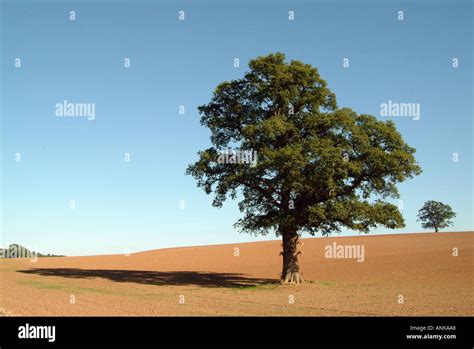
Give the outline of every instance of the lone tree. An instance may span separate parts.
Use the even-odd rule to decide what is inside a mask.
[[[422,221],[422,227],[426,229],[435,229],[435,232],[437,232],[441,229],[449,226],[454,223],[450,220],[456,216],[456,214],[449,205],[445,204],[441,202],[435,201],[430,200],[425,202],[423,206],[418,213],[418,221]]]
[[[227,197],[240,199],[239,209],[245,215],[234,224],[242,231],[257,234],[277,233],[283,240],[283,265],[281,277],[283,283],[303,283],[298,261],[299,236],[303,233],[327,235],[344,227],[366,233],[378,224],[391,228],[404,227],[404,220],[398,208],[383,199],[400,197],[395,184],[422,172],[413,156],[415,150],[406,144],[391,121],[382,122],[370,115],[358,114],[350,109],[337,107],[335,95],[330,91],[316,68],[296,60],[286,63],[284,54],[276,53],[254,59],[249,62],[249,70],[241,79],[224,82],[218,85],[209,104],[198,107],[201,116],[201,123],[210,129],[212,147],[199,152],[199,160],[188,167],[186,173],[192,175],[207,194],[214,193],[213,207],[221,207]],[[235,152],[228,162],[216,160],[231,147],[244,151],[256,151],[259,160],[253,166],[238,160]]]

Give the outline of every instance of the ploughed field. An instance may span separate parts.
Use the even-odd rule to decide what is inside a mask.
[[[450,232],[446,233],[418,233],[394,235],[373,235],[302,239],[300,265],[303,277],[311,281],[301,285],[280,285],[278,281],[281,270],[281,242],[273,241],[154,250],[128,255],[112,255],[77,257],[40,258],[35,263],[28,259],[0,259],[0,315],[182,315],[359,316],[395,315],[402,316],[429,315],[474,315],[473,282],[474,269],[473,250],[474,234],[470,232]]]

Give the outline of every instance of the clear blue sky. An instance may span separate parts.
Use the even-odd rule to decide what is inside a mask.
[[[472,160],[473,156],[472,3],[468,1],[388,1],[344,2],[314,1],[244,2],[224,1],[149,2],[143,1],[21,1],[3,0],[1,9],[2,137],[2,244],[15,242],[37,247],[40,251],[73,255],[135,251],[173,246],[222,243],[275,238],[271,236],[257,238],[234,231],[233,224],[240,215],[236,202],[228,201],[222,210],[211,207],[212,198],[196,187],[194,178],[184,175],[186,166],[197,158],[197,151],[209,146],[209,132],[199,124],[198,105],[207,103],[218,83],[243,76],[249,59],[277,51],[315,66],[337,97],[339,105],[379,117],[380,104],[388,101],[421,103],[421,119],[417,121],[407,117],[392,118],[407,142],[417,149],[416,157],[424,171],[422,175],[399,186],[404,205],[405,229],[392,231],[380,227],[371,233],[423,231],[415,216],[425,200],[434,199],[450,204],[458,214],[453,230],[473,230]],[[55,117],[55,104],[64,101],[96,103],[96,119]],[[76,10],[76,21],[68,21],[69,10]],[[346,57],[350,59],[350,68],[343,68],[341,60]],[[185,22],[177,20],[180,9],[186,12]],[[131,58],[131,68],[123,68],[123,59]],[[233,68],[233,58],[240,58],[241,68]],[[122,161],[125,151],[132,155],[129,163]],[[404,21],[397,21],[398,10],[404,10]],[[289,10],[295,11],[295,21],[288,21]],[[451,60],[459,58],[459,68],[453,69]],[[452,152],[460,154],[458,163],[452,161]],[[69,209],[69,200],[76,200],[76,209]],[[21,58],[21,69],[14,66],[16,57]],[[180,104],[186,107],[185,115],[178,114]],[[185,200],[185,210],[179,209],[179,200]],[[21,153],[21,162],[15,162],[15,153]]]

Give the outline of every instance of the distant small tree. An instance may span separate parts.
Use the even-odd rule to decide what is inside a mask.
[[[441,202],[435,201],[430,200],[425,202],[423,206],[419,211],[418,216],[418,221],[422,222],[422,228],[435,229],[435,232],[437,232],[441,229],[449,226],[454,223],[450,220],[456,216],[456,214],[449,205],[445,204]]]

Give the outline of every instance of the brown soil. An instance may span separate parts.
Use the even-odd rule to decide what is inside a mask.
[[[0,296],[0,315],[249,315],[289,316],[293,315],[344,316],[399,315],[474,315],[473,286],[473,232],[414,234],[302,239],[301,270],[305,279],[312,281],[303,285],[279,285],[278,280],[281,269],[280,242],[275,241],[155,250],[133,254],[80,257],[42,258],[33,263],[30,259],[12,259],[0,260],[1,283]],[[325,259],[325,245],[337,244],[364,245],[365,262],[358,262],[354,259]],[[239,249],[239,256],[234,256],[235,248]],[[459,256],[452,256],[457,247]]]

